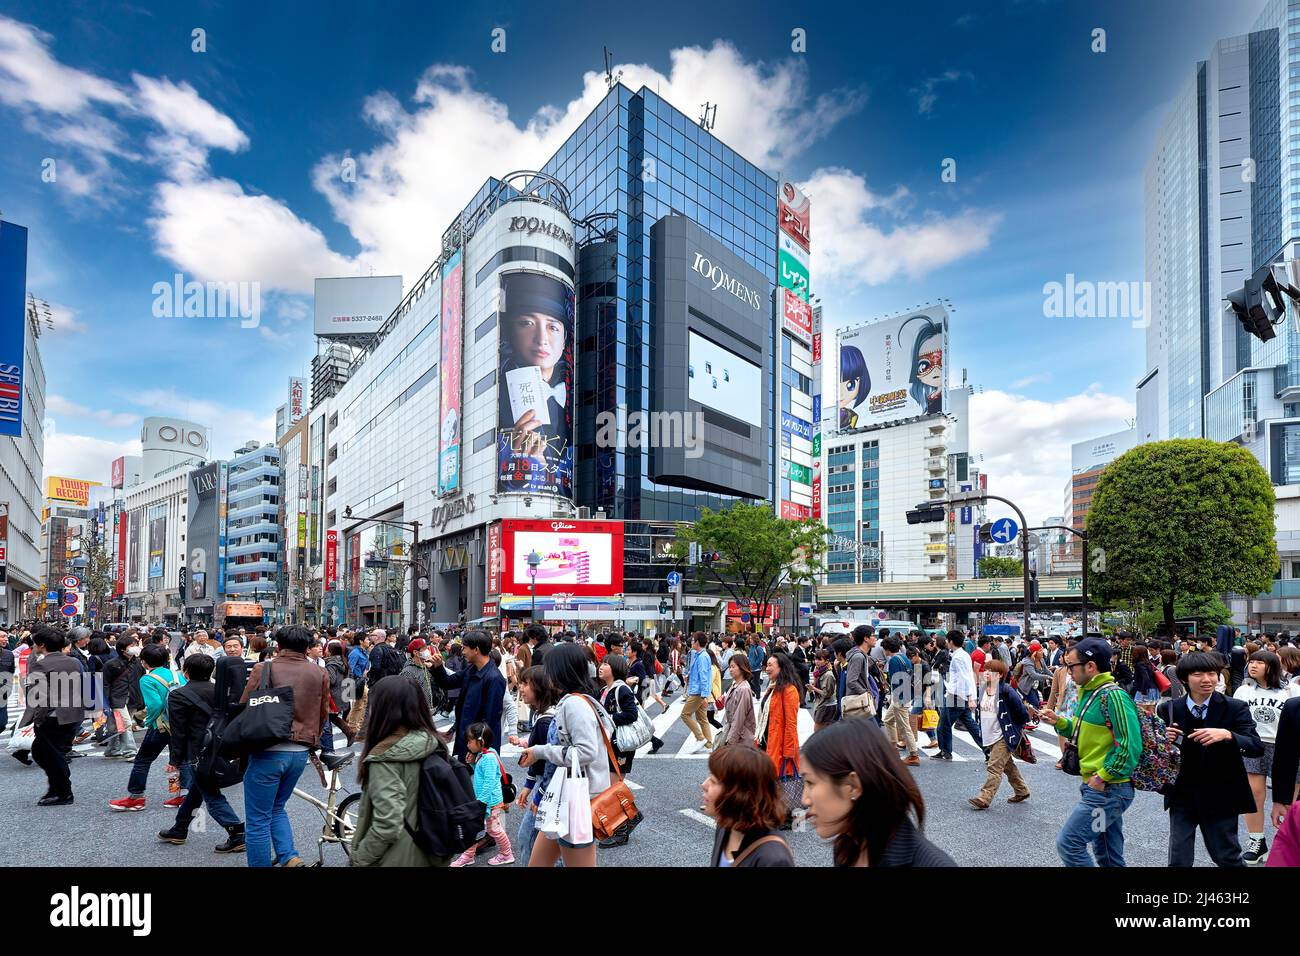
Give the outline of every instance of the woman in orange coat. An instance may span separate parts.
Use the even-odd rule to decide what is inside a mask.
[[[773,764],[777,778],[799,778],[799,744],[797,718],[800,707],[801,684],[797,670],[790,656],[780,651],[770,654],[764,667],[769,678],[768,688],[763,697],[758,722],[759,746],[766,751]],[[794,807],[792,802],[787,811],[787,829]],[[797,796],[792,791],[786,794],[787,798],[797,804]]]

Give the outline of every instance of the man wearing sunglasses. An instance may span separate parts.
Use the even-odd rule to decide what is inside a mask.
[[[1094,865],[1124,867],[1123,815],[1135,797],[1131,778],[1143,749],[1137,708],[1132,698],[1116,684],[1110,672],[1111,648],[1105,639],[1088,637],[1067,651],[1063,664],[1079,688],[1076,716],[1062,719],[1048,708],[1040,711],[1040,719],[1053,723],[1059,736],[1076,740],[1081,773],[1080,800],[1061,827],[1056,844],[1058,854],[1066,866],[1090,867]]]

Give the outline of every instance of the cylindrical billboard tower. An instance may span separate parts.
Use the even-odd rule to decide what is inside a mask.
[[[201,465],[209,459],[210,453],[208,426],[176,418],[162,417],[148,417],[143,420],[141,435],[143,458],[141,480],[149,481],[179,465],[188,464]]]

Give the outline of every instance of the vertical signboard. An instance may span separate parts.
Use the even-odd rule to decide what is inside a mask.
[[[498,466],[496,488],[499,493],[522,492],[573,498],[573,409],[575,398],[573,384],[573,340],[575,312],[575,294],[566,284],[550,276],[532,273],[512,272],[500,276],[500,350],[498,358]]]
[[[120,597],[125,593],[126,585],[128,526],[127,514],[118,502],[115,516],[116,568],[113,596]]]
[[[24,227],[0,221],[0,435],[20,437],[22,433],[23,377],[25,360],[27,231]]]
[[[0,502],[0,569],[5,569],[7,562],[8,524],[9,502]],[[3,573],[0,573],[0,583],[2,583],[4,578]]]
[[[332,590],[336,587],[337,575],[337,556],[338,534],[337,530],[328,530],[326,535],[324,579],[324,587],[326,591]]]
[[[781,232],[795,241],[806,251],[810,249],[810,203],[808,197],[790,180],[782,179],[779,185],[778,196],[778,218]]]
[[[488,569],[487,592],[489,596],[500,595],[502,568],[504,561],[504,552],[502,546],[501,522],[493,522],[488,529]]]
[[[219,463],[213,462],[190,473],[187,501],[186,542],[190,580],[187,603],[193,606],[211,604],[213,599],[208,587],[212,578],[209,572],[216,566],[220,547],[218,530],[219,512]]]
[[[165,554],[166,520],[165,515],[150,519],[148,526],[149,538],[148,542],[149,550],[148,576],[151,581],[163,578],[165,573]]]
[[[463,267],[462,253],[459,249],[442,268],[442,298],[440,374],[440,392],[438,493],[441,497],[454,494],[460,490],[461,397],[462,357]]]
[[[111,487],[115,489],[122,489],[125,485],[125,456],[114,459],[111,465]]]
[[[812,310],[812,331],[813,349],[812,378],[814,419],[813,424],[812,455],[812,502],[811,517],[816,520],[822,520],[822,378],[820,347],[823,331],[822,307],[818,306]]]
[[[303,417],[305,405],[305,379],[300,377],[290,377],[289,382],[289,398],[287,410],[290,425],[295,424]]]
[[[128,573],[129,589],[133,591],[140,590],[140,548],[143,529],[143,509],[137,509],[127,514],[129,520],[128,539],[129,544],[128,559]]]
[[[218,507],[217,530],[218,537],[217,580],[213,595],[215,601],[226,593],[227,528],[228,494],[228,462],[218,462]]]

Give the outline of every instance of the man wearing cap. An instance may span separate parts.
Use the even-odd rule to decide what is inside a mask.
[[[1107,640],[1089,637],[1066,652],[1063,665],[1079,688],[1075,717],[1061,718],[1048,708],[1040,712],[1041,719],[1053,723],[1058,735],[1076,742],[1081,775],[1080,800],[1061,827],[1056,843],[1058,854],[1066,866],[1087,867],[1096,866],[1124,867],[1123,815],[1135,797],[1131,777],[1143,749],[1137,709],[1133,699],[1116,684],[1110,671],[1111,649]],[[1092,843],[1092,857],[1087,851]]]

